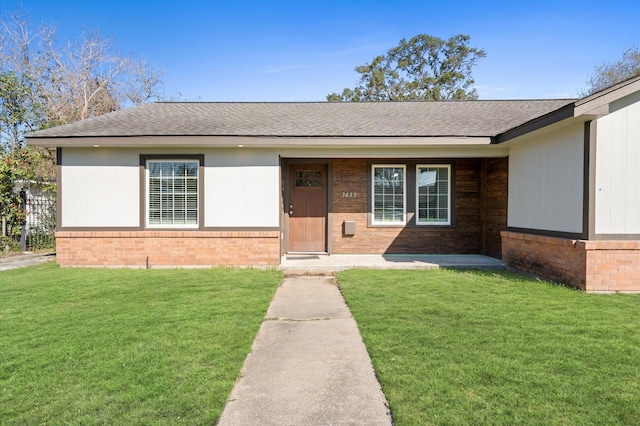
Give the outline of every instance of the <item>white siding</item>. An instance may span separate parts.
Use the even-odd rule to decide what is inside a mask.
[[[279,227],[279,191],[280,185],[279,158],[276,151],[240,149],[230,150],[221,149],[210,152],[205,156],[205,227]]]
[[[139,181],[139,158],[136,152],[96,148],[64,148],[62,152],[61,183],[62,227],[139,227],[139,208],[140,204]]]
[[[596,216],[595,233],[600,234],[640,234],[640,93],[636,93],[613,103],[610,107],[610,114],[597,120],[596,169]]]
[[[121,149],[91,148],[63,148],[61,181],[62,187],[62,227],[140,227],[140,197],[146,197],[140,193],[139,170],[140,154],[205,154],[204,187],[204,227],[279,227],[279,191],[280,185],[279,156],[276,150],[172,148],[167,149],[149,148]]]
[[[582,232],[583,211],[584,149],[584,137],[583,124],[577,124],[570,127],[529,139],[513,146],[510,151],[509,164],[508,226],[522,228],[575,233]]]

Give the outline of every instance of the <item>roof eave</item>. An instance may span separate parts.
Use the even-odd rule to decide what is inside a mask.
[[[559,109],[536,118],[514,128],[495,136],[492,140],[492,144],[500,144],[524,135],[559,122],[569,118],[574,117],[575,101]]]
[[[589,118],[596,118],[609,114],[609,107],[611,103],[631,94],[640,91],[640,76],[629,79],[598,92],[581,99],[575,102],[575,106],[574,117],[585,116]]]
[[[230,136],[122,136],[62,137],[30,138],[26,141],[29,145],[45,147],[151,147],[155,146],[170,147],[250,147],[267,148],[290,147],[350,147],[361,148],[369,146],[384,147],[448,146],[464,147],[468,146],[491,145],[492,141],[491,136],[311,136],[246,136],[238,135]]]

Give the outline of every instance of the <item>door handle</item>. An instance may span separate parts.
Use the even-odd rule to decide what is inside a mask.
[[[294,205],[290,204],[289,209],[290,209],[289,211],[289,215],[293,215],[293,206]]]

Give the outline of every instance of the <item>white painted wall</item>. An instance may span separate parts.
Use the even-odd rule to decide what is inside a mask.
[[[596,234],[640,234],[640,93],[635,93],[617,101],[610,105],[610,114],[597,119],[596,168],[596,188],[595,205],[596,211],[595,230]]]
[[[280,178],[279,167],[279,157],[276,151],[272,150],[238,149],[221,149],[207,152],[205,159],[205,203],[204,218],[206,227],[279,227]]]
[[[529,138],[513,145],[510,150],[509,163],[508,226],[521,228],[576,233],[582,232],[583,212],[584,125],[580,123],[565,128],[544,134],[534,138]]]
[[[140,227],[140,197],[146,194],[140,194],[139,169],[140,154],[205,154],[204,187],[204,227],[279,227],[280,178],[278,153],[274,150],[256,149],[142,148],[63,148],[61,177],[62,227]]]
[[[61,219],[63,227],[139,227],[139,158],[136,152],[124,150],[89,148],[64,148],[62,152],[61,183]]]

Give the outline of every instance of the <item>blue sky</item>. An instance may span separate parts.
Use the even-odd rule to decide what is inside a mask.
[[[397,44],[399,40],[423,33],[444,38],[460,33],[471,35],[471,46],[486,49],[487,55],[473,70],[480,99],[575,98],[596,65],[618,59],[627,48],[640,47],[640,0],[607,1],[542,0],[531,2],[509,1],[356,1],[343,0],[301,1],[239,1],[47,0],[0,0],[0,11],[15,10],[18,4],[33,24],[43,23],[56,26],[60,41],[76,39],[83,28],[98,28],[103,37],[114,37],[121,53],[144,57],[164,72],[165,97],[194,101],[323,101],[328,93],[354,86],[359,76],[352,70]]]

